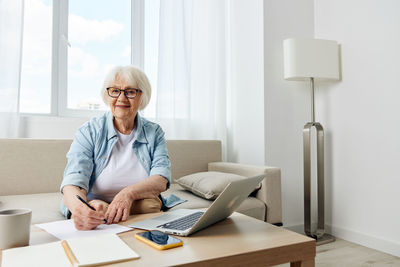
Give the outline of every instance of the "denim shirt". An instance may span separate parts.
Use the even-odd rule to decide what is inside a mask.
[[[95,181],[106,165],[111,154],[113,148],[117,141],[117,134],[113,122],[113,114],[109,111],[100,117],[93,118],[78,129],[67,156],[68,161],[64,173],[63,180],[60,187],[61,193],[64,186],[69,185],[73,185],[81,187],[89,193]],[[135,120],[135,127],[137,127],[136,139],[133,144],[132,147],[139,161],[150,176],[156,175],[160,175],[164,177],[168,180],[167,189],[169,188],[171,176],[170,169],[170,162],[163,131],[160,126],[141,117],[137,114]],[[62,202],[61,211],[67,218],[69,211]]]

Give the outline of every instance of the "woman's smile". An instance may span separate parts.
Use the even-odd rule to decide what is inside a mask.
[[[128,109],[132,106],[125,104],[126,105],[122,104],[117,104],[116,107],[124,109]]]

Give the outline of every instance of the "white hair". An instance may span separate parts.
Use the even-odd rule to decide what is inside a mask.
[[[132,65],[125,66],[118,66],[113,68],[107,75],[103,84],[101,92],[102,97],[105,104],[109,106],[107,88],[113,86],[113,85],[117,79],[122,79],[126,81],[130,85],[133,87],[137,87],[142,91],[141,100],[139,105],[139,109],[142,110],[147,106],[150,100],[151,96],[151,86],[147,77],[143,71],[136,67]]]

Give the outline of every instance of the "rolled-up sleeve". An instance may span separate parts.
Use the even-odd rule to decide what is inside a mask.
[[[69,151],[67,154],[67,164],[64,173],[63,180],[60,187],[60,191],[62,192],[63,187],[67,185],[73,185],[78,186],[89,192],[89,183],[93,170],[94,163],[93,154],[94,144],[90,130],[88,125],[86,124],[78,130],[72,143]]]
[[[169,188],[171,179],[170,163],[166,142],[164,135],[165,135],[163,131],[159,125],[156,130],[153,157],[151,164],[150,171],[150,176],[155,175],[160,175],[166,178],[168,182],[167,185],[167,189]]]

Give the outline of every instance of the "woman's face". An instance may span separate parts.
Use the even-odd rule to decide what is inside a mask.
[[[123,120],[130,120],[134,119],[138,111],[142,93],[139,91],[135,98],[127,98],[122,90],[118,98],[115,98],[108,96],[110,108],[112,113],[115,118]],[[137,84],[132,85],[127,83],[124,79],[118,78],[110,87],[116,88],[124,90],[130,88],[130,89],[137,88]]]

